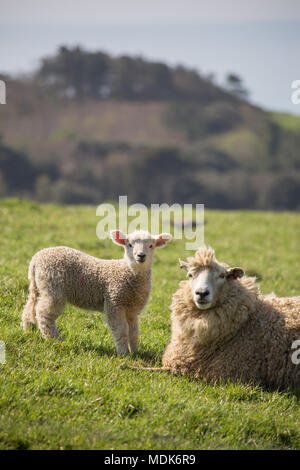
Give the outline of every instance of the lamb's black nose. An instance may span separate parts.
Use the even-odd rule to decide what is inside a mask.
[[[200,300],[204,300],[209,294],[210,293],[208,289],[203,291],[197,290],[196,292],[196,296],[197,294],[200,298]]]
[[[144,261],[146,257],[146,255],[144,254],[139,254],[137,255],[139,260],[140,261]]]

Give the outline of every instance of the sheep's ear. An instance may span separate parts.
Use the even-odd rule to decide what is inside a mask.
[[[180,269],[181,268],[182,268],[186,270],[187,272],[189,268],[189,264],[185,262],[179,258]]]
[[[161,247],[165,246],[168,242],[172,240],[172,235],[168,233],[163,233],[154,238],[156,238],[155,245],[155,247]]]
[[[125,234],[119,230],[111,230],[110,232],[110,236],[113,242],[117,244],[118,245],[125,246],[126,236],[127,238],[126,234]]]
[[[227,276],[226,274],[227,279],[233,279],[242,278],[244,275],[244,270],[242,268],[238,267],[233,267],[235,268],[229,268],[227,271]]]

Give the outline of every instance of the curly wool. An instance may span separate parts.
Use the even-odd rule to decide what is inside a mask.
[[[62,313],[67,303],[84,309],[104,312],[115,339],[118,351],[121,355],[127,353],[127,322],[129,326],[129,343],[131,351],[136,350],[138,338],[138,321],[137,317],[147,302],[151,288],[151,269],[135,271],[129,266],[125,259],[105,260],[97,258],[68,247],[61,246],[41,250],[35,254],[30,263],[28,276],[30,281],[29,298],[23,312],[23,326],[25,330],[32,324],[37,324],[44,338],[59,336],[55,321]]]
[[[78,307],[90,310],[102,310],[105,302],[110,302],[129,311],[138,309],[145,304],[150,291],[151,271],[137,273],[130,268],[124,259],[103,260],[71,248],[62,246],[53,248],[43,249],[34,256],[30,264],[29,272],[35,271],[35,282],[38,286],[39,290],[54,295],[56,299],[69,303]]]
[[[201,311],[195,305],[189,282],[182,281],[178,290],[173,296],[171,307],[172,311],[171,315],[172,331],[171,340],[166,349],[162,361],[164,368],[168,368],[175,373],[188,374],[213,382],[224,380],[239,381],[263,386],[272,389],[296,388],[300,386],[300,365],[293,364],[291,357],[293,351],[291,347],[293,342],[300,339],[300,297],[279,298],[274,295],[268,296],[261,295],[254,278],[245,278],[238,279],[230,279],[225,283],[217,305],[209,310]],[[212,252],[198,253],[190,264],[196,269],[216,262]]]

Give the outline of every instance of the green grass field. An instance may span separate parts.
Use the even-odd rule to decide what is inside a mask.
[[[95,207],[46,205],[14,200],[1,200],[0,205],[1,238],[0,243],[0,339],[6,343],[6,364],[0,364],[0,449],[255,449],[300,449],[300,399],[294,393],[270,393],[258,388],[242,385],[225,384],[214,386],[167,374],[121,369],[122,364],[160,365],[161,356],[170,336],[169,304],[172,296],[184,274],[178,267],[178,257],[185,257],[184,241],[177,241],[156,252],[153,270],[153,287],[150,300],[140,318],[141,327],[139,352],[136,356],[124,359],[116,355],[112,337],[100,313],[92,313],[69,307],[57,323],[64,342],[44,341],[37,330],[24,334],[20,325],[22,309],[28,294],[27,268],[32,255],[41,248],[58,245],[68,245],[102,258],[121,257],[123,251],[109,240],[99,242],[95,233],[97,221]],[[261,279],[261,288],[264,293],[274,290],[278,295],[300,295],[300,265],[299,252],[300,216],[292,213],[235,212],[205,211],[205,243],[214,247],[219,259],[245,268],[248,273],[256,273]]]

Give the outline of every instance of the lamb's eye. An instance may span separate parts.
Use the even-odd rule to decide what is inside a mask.
[[[192,278],[193,276],[190,272],[188,275],[189,278]]]
[[[152,248],[154,246],[152,244],[148,247]]]
[[[132,247],[132,245],[133,244],[129,243],[129,247]]]

